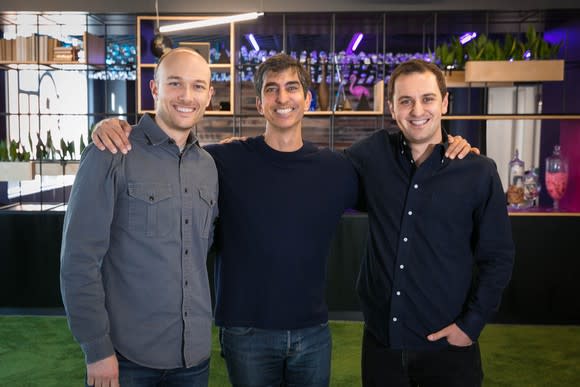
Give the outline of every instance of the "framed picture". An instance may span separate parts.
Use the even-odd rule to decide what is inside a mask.
[[[210,43],[208,42],[181,42],[178,44],[182,47],[186,47],[191,49],[197,52],[209,63],[210,63]]]

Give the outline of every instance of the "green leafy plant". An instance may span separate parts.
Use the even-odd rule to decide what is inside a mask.
[[[463,46],[460,42],[458,38],[454,37],[450,44],[442,44],[436,48],[435,53],[436,58],[439,58],[440,62],[442,68],[448,70],[459,68],[463,68],[465,63],[465,54]]]
[[[81,155],[86,147],[86,145],[84,141],[84,138],[81,134],[80,141],[80,142],[79,152]]]
[[[9,145],[8,152],[9,160],[14,161],[29,161],[31,156],[29,152],[25,148],[25,147],[21,145],[20,141],[11,140]]]
[[[57,150],[58,155],[59,154],[61,161],[64,161],[69,154],[70,158],[70,159],[74,159],[75,150],[74,141],[69,142],[65,142],[61,137],[60,144],[60,150]]]
[[[541,34],[537,32],[533,26],[530,26],[523,41],[511,34],[505,34],[503,41],[490,39],[483,33],[463,46],[455,36],[449,43],[443,43],[436,48],[435,52],[437,61],[443,69],[463,69],[466,60],[481,61],[504,60],[545,59],[555,59],[563,43],[552,44],[544,40]]]
[[[526,52],[530,52],[530,59],[555,59],[562,45],[562,41],[556,44],[552,44],[544,40],[541,35],[537,32],[533,26],[530,26],[527,31],[525,37],[525,41],[520,43],[520,52],[519,59],[525,59]]]
[[[54,144],[52,138],[51,132],[52,131],[48,130],[47,135],[47,139],[45,148],[47,153],[47,158],[50,159],[54,160],[56,155],[58,154],[58,152],[54,146]]]
[[[3,140],[1,141],[0,142],[0,161],[10,161],[9,156],[8,147],[7,143]]]

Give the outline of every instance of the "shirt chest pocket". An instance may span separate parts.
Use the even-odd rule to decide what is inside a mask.
[[[208,238],[211,229],[213,225],[215,211],[215,207],[217,204],[217,193],[214,191],[206,187],[199,187],[199,199],[197,202],[197,216],[199,227],[201,237]]]
[[[175,227],[176,220],[173,214],[172,201],[172,188],[170,184],[147,183],[128,183],[129,209],[129,227],[131,231],[150,237],[160,237],[168,235]]]

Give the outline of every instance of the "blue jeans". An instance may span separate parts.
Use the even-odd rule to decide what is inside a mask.
[[[164,370],[148,368],[134,363],[117,353],[117,357],[119,365],[119,384],[123,387],[207,387],[209,379],[209,369],[210,361],[209,358],[198,365],[188,368],[180,368]]]
[[[230,380],[233,386],[240,387],[294,386],[307,387],[325,387],[329,385],[332,342],[329,326],[325,323],[312,327],[294,330],[266,330],[248,327],[238,327],[220,328],[220,341]]]

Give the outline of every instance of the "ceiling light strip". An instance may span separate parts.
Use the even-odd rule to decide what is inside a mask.
[[[196,21],[183,23],[173,24],[159,27],[160,32],[163,33],[173,32],[197,28],[217,25],[241,21],[251,20],[255,19],[264,14],[263,12],[250,12],[252,13],[247,13],[228,16],[212,18]]]

